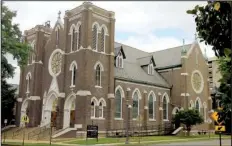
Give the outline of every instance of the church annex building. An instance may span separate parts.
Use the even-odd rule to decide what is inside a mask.
[[[150,53],[116,42],[115,41],[115,16],[114,12],[105,10],[96,6],[89,2],[84,2],[83,4],[73,9],[66,11],[63,21],[59,16],[54,27],[50,27],[49,23],[42,25],[38,25],[29,30],[25,31],[25,39],[32,47],[34,51],[31,53],[28,64],[25,68],[21,68],[19,95],[17,102],[17,125],[22,127],[21,117],[27,114],[30,119],[28,127],[48,126],[55,114],[56,116],[55,121],[58,129],[78,129],[85,132],[87,124],[96,123],[99,127],[99,131],[104,131],[108,128],[120,128],[124,127],[128,108],[130,111],[130,124],[135,126],[138,115],[142,115],[143,125],[156,125],[164,123],[171,122],[172,116],[179,110],[186,108],[197,108],[204,118],[205,123],[195,127],[195,129],[206,130],[209,126],[208,122],[209,118],[207,113],[212,109],[208,80],[208,63],[197,42],[190,44]]]

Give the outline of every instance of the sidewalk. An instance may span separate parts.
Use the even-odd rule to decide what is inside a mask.
[[[150,141],[141,141],[140,144],[153,143],[157,143],[168,142],[166,143],[172,142],[176,142],[189,141],[190,139],[186,139],[187,138],[183,139],[179,139],[171,140],[166,140]],[[53,145],[57,145],[72,146],[81,146],[83,145],[75,144],[69,144],[62,142],[52,142]],[[40,143],[49,144],[49,141],[44,141],[28,140],[23,141],[26,143],[36,144],[34,143]],[[109,146],[122,145],[126,143],[124,142],[122,143],[116,143],[100,144],[94,144],[97,146],[101,146],[99,145],[105,146]],[[6,139],[6,142],[14,142],[21,143],[22,141],[23,140],[18,140]],[[203,139],[207,140],[207,138],[191,138],[191,142],[192,141],[194,140],[192,139],[197,140],[205,140]],[[131,144],[138,144],[138,142],[128,142]],[[215,139],[218,137],[212,138],[214,137],[210,138],[211,139]]]

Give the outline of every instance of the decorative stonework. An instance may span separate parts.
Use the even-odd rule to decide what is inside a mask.
[[[200,71],[196,70],[194,71],[193,72],[191,78],[191,82],[193,90],[197,93],[201,93],[204,87],[204,84],[203,77]]]
[[[58,76],[61,72],[62,60],[62,56],[63,52],[59,49],[56,49],[51,55],[49,59],[49,71],[50,75],[54,77]]]

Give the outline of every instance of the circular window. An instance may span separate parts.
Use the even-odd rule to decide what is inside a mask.
[[[61,71],[62,59],[62,53],[59,51],[54,51],[52,54],[50,59],[49,60],[49,70],[50,74],[54,76],[58,76],[59,75]]]
[[[192,74],[191,80],[192,84],[192,86],[195,92],[197,93],[201,93],[203,89],[204,85],[202,74],[198,71],[194,71]]]

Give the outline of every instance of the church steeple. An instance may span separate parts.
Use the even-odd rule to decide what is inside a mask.
[[[183,45],[181,50],[181,54],[184,55],[186,55],[187,51],[185,47],[185,40],[183,38]]]

